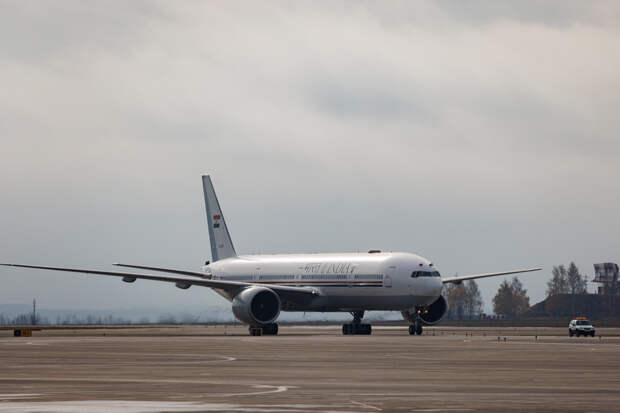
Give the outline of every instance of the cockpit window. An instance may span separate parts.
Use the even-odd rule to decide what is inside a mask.
[[[411,275],[412,278],[423,277],[440,277],[440,273],[436,271],[428,272],[430,271],[413,271]]]

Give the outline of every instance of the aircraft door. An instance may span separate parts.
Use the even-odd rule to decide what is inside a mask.
[[[397,268],[396,266],[389,266],[384,276],[383,282],[383,286],[386,288],[391,288],[392,286],[392,279],[394,276],[396,272]]]

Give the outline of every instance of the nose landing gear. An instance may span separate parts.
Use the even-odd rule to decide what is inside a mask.
[[[412,335],[421,335],[423,330],[422,324],[418,321],[415,322],[415,323],[409,326],[409,334]]]
[[[364,315],[364,311],[356,311],[350,313],[353,315],[353,319],[352,323],[342,325],[342,335],[370,335],[372,330],[371,325],[360,323]]]
[[[409,334],[412,335],[421,335],[423,330],[423,328],[420,315],[420,311],[419,309],[416,313],[416,317],[414,323],[409,326]]]

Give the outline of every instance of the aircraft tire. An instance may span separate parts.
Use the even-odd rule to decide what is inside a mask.
[[[276,323],[272,323],[263,326],[263,335],[277,335],[278,333],[278,324]]]
[[[409,325],[409,330],[408,328],[409,334],[410,335],[415,335],[415,326],[413,325]]]
[[[278,324],[276,323],[272,323],[270,324],[255,326],[250,326],[249,328],[249,332],[250,336],[274,335],[278,335]]]
[[[369,324],[362,324],[351,323],[347,324],[342,324],[342,335],[372,335],[372,326]]]
[[[415,325],[415,331],[416,335],[421,335],[423,330],[422,324],[418,322]]]

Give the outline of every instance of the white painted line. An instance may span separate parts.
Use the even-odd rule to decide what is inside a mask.
[[[8,400],[11,399],[30,398],[39,396],[42,394],[29,393],[25,393],[21,394],[17,393],[12,393],[14,394],[0,394],[0,399]]]
[[[384,411],[381,408],[364,403],[356,401],[351,400],[350,403],[360,406],[365,408],[370,409],[377,411]]]
[[[256,392],[244,393],[239,393],[219,394],[215,397],[222,397],[243,396],[248,396],[268,394],[279,393],[287,391],[289,388],[293,388],[296,386],[284,386],[262,385],[254,385],[251,387],[258,389],[271,389],[269,390]]]
[[[249,405],[222,403],[150,401],[108,400],[86,400],[81,401],[39,402],[8,402],[0,403],[0,413],[81,413],[85,412],[92,413],[143,413],[166,412],[219,412],[223,411],[234,412],[305,412],[309,410],[285,409],[273,408],[269,407],[259,408]]]

